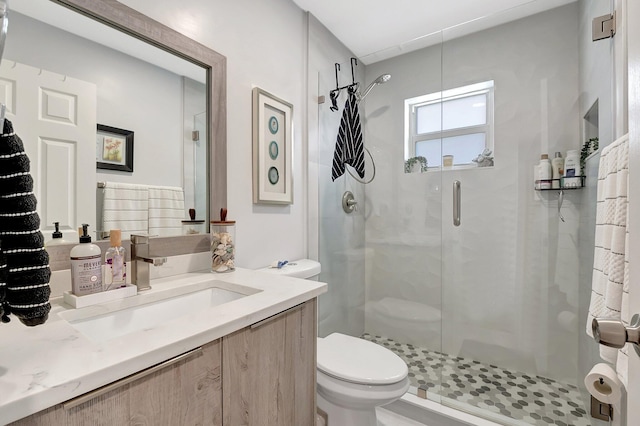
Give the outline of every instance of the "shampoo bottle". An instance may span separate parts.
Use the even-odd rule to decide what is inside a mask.
[[[540,189],[550,189],[551,187],[552,171],[552,167],[547,154],[542,154],[541,157],[538,171],[539,175],[538,179],[540,180]]]
[[[101,251],[99,247],[91,243],[91,238],[88,234],[88,224],[83,224],[79,231],[80,235],[79,242],[81,243],[73,247],[70,253],[72,286],[72,293],[77,296],[81,296],[102,291],[102,272]]]
[[[105,253],[105,263],[104,286],[105,291],[123,287],[126,285],[126,273],[125,250],[121,245],[121,231],[118,229],[112,229],[110,232],[110,246]]]
[[[563,175],[564,177],[564,160],[560,152],[555,152],[555,156],[551,162],[552,166],[552,188],[556,189],[560,189],[560,180]]]

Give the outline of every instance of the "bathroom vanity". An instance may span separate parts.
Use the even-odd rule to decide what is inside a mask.
[[[121,301],[75,310],[55,301],[48,323],[30,330],[14,321],[3,328],[3,338],[8,327],[9,332],[0,349],[0,424],[115,424],[207,424],[216,425],[263,424],[294,425],[313,424],[315,416],[316,338],[316,297],[326,290],[326,284],[239,269],[229,274],[192,273],[152,281],[152,290]],[[156,322],[156,312],[147,309],[159,306],[162,319]],[[110,327],[118,326],[121,331],[111,333]]]

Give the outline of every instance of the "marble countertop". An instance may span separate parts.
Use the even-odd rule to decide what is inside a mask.
[[[61,298],[52,300],[52,310],[46,324],[32,328],[26,327],[14,318],[9,324],[0,324],[0,424],[6,424],[83,394],[181,354],[318,296],[326,291],[327,284],[237,268],[234,272],[222,274],[203,272],[188,273],[152,281],[152,289],[124,300],[130,303],[141,297],[151,299],[167,291],[173,291],[180,286],[202,283],[211,279],[220,281],[218,287],[233,290],[247,286],[247,296],[224,304],[181,316],[168,311],[164,323],[102,342],[87,337],[62,318],[82,315],[83,311],[89,314],[122,308],[122,301],[75,310],[62,302]]]

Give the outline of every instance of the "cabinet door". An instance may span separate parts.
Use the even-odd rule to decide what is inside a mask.
[[[187,355],[177,357],[158,366],[147,369],[94,391],[12,423],[12,425],[71,425],[125,425],[129,424],[142,425],[221,425],[221,344],[219,339]]]
[[[124,385],[95,397],[88,401],[73,408],[65,409],[63,403],[32,415],[10,424],[10,426],[18,425],[23,426],[46,426],[59,425],[72,426],[95,425],[122,425],[129,424],[129,404],[128,385]]]
[[[145,377],[132,382],[129,390],[130,412],[130,423],[136,425],[221,425],[221,392],[220,341],[218,340],[202,347],[202,354],[194,355]]]
[[[316,303],[314,299],[223,338],[223,424],[231,426],[248,425],[313,425],[315,417],[316,353]]]

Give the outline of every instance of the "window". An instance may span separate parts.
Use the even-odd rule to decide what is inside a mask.
[[[467,165],[487,148],[493,151],[493,80],[412,98],[405,100],[405,159],[420,156],[426,157],[429,168],[442,166],[442,155],[453,155],[455,165]]]

